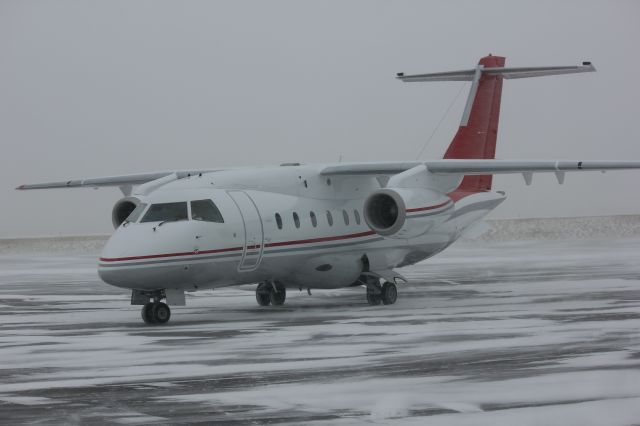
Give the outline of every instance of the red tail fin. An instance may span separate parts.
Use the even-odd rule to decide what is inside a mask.
[[[445,154],[443,159],[491,159],[495,158],[496,143],[499,119],[501,96],[503,79],[502,75],[493,75],[482,73],[478,84],[476,93],[468,117],[467,125],[461,125]],[[491,189],[492,183],[492,175],[483,175],[481,176],[465,176],[457,189],[449,195],[456,201],[461,198],[472,193],[487,191]],[[481,59],[478,63],[486,68],[504,67],[505,58],[497,56],[488,56]]]

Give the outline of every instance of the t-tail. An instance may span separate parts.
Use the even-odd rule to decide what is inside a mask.
[[[471,87],[459,128],[445,154],[443,159],[494,159],[495,155],[500,109],[503,79],[522,78],[596,71],[590,61],[577,66],[533,67],[505,68],[505,57],[490,55],[482,58],[474,69],[458,71],[427,74],[412,75],[398,74],[398,78],[405,82],[458,81],[471,81]],[[449,196],[455,201],[475,193],[490,191],[492,187],[492,175],[466,175],[460,184]]]

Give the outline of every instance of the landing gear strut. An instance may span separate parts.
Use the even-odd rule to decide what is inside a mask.
[[[147,302],[143,307],[141,313],[143,321],[147,324],[164,324],[169,321],[171,314],[170,309],[168,305],[162,302]]]
[[[275,282],[263,282],[258,285],[256,289],[256,300],[260,306],[268,306],[269,304],[276,306],[284,304],[286,297],[286,288],[282,284]]]

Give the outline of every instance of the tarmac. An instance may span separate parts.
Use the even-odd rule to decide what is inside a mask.
[[[640,425],[640,238],[571,241],[461,242],[431,260],[400,270],[411,282],[399,286],[396,305],[369,307],[363,288],[307,292],[290,291],[283,307],[258,307],[252,290],[231,288],[187,294],[187,307],[173,307],[171,322],[164,326],[143,325],[139,307],[129,305],[130,293],[101,283],[96,272],[96,254],[57,253],[5,253],[0,256],[0,424],[309,424],[316,425],[388,424],[411,425]]]

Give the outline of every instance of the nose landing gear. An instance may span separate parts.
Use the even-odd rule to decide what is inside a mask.
[[[164,324],[168,322],[171,316],[171,311],[168,304],[182,306],[185,304],[184,291],[180,290],[172,289],[144,290],[132,290],[131,305],[142,305],[141,315],[145,324]],[[165,298],[167,303],[161,302]]]
[[[141,315],[143,320],[146,324],[164,324],[168,322],[170,318],[171,314],[170,309],[168,305],[162,302],[147,302],[143,307],[141,311]]]

